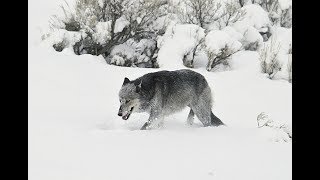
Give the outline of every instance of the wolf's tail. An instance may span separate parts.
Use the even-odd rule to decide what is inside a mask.
[[[216,126],[225,125],[222,121],[211,112],[211,122],[212,126]]]

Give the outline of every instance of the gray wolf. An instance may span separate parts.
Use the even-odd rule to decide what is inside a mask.
[[[122,120],[127,120],[133,112],[146,112],[150,114],[148,121],[141,127],[141,130],[150,129],[157,127],[162,126],[164,117],[184,109],[186,106],[190,107],[190,111],[186,123],[192,126],[195,114],[205,127],[208,126],[214,126],[225,125],[222,121],[213,114],[211,110],[212,106],[212,101],[211,90],[204,76],[196,72],[185,69],[172,71],[160,71],[146,74],[132,81],[131,81],[126,77],[119,92],[120,107],[117,115],[122,116]]]

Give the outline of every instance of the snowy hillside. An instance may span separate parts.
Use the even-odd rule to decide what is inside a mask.
[[[223,127],[203,127],[197,119],[191,127],[186,125],[189,108],[166,118],[164,128],[144,131],[138,129],[148,120],[148,113],[132,114],[128,121],[123,121],[117,114],[119,107],[118,94],[125,76],[132,80],[150,72],[164,70],[187,69],[183,64],[178,62],[186,48],[190,47],[197,36],[185,39],[188,35],[183,32],[194,32],[195,28],[189,29],[177,24],[174,37],[168,30],[158,55],[160,68],[137,68],[109,65],[102,56],[94,56],[87,54],[75,55],[71,48],[67,48],[60,52],[55,51],[49,41],[41,41],[41,36],[46,30],[48,20],[52,14],[59,13],[59,5],[64,1],[51,1],[29,0],[28,82],[29,118],[28,130],[29,180],[68,180],[72,179],[83,180],[125,180],[138,179],[142,180],[153,179],[186,180],[201,179],[232,180],[236,179],[253,180],[292,180],[292,143],[290,137],[292,133],[292,84],[283,78],[286,74],[282,70],[273,81],[260,72],[259,54],[255,51],[240,51],[235,53],[230,61],[230,67],[223,70],[207,72],[205,60],[200,53],[191,69],[204,75],[213,91],[214,103],[212,110],[227,126]],[[273,34],[282,45],[282,58],[285,67],[287,58],[286,53],[291,42],[291,28],[279,28],[274,30]],[[232,28],[216,31],[228,38],[228,42],[246,43],[236,38],[236,25]],[[257,118],[263,112],[269,117],[261,121],[271,120],[272,127],[266,126],[258,128]],[[219,46],[210,41],[211,47]],[[281,1],[284,7],[286,1]],[[249,30],[255,24],[250,24]],[[198,33],[202,36],[202,29]]]

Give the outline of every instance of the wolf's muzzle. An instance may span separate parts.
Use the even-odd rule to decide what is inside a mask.
[[[118,112],[118,116],[122,116],[122,108],[120,107]]]

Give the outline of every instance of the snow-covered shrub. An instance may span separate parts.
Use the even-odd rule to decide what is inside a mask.
[[[242,10],[240,5],[234,1],[221,2],[214,0],[186,0],[181,2],[181,3],[178,7],[177,13],[179,19],[182,23],[193,24],[199,25],[200,27],[211,30],[215,30],[219,29],[220,30],[225,27],[234,23],[241,19],[244,15],[246,13]]]
[[[274,123],[272,119],[270,119],[268,115],[264,112],[260,113],[257,117],[257,127],[260,128],[265,126],[269,126],[269,127],[273,126],[273,122]]]
[[[248,26],[251,26],[258,30],[259,32],[267,27],[271,24],[269,19],[268,14],[261,6],[254,4],[250,4],[241,8],[241,10],[245,12],[243,18],[236,22],[234,27],[240,32],[242,32],[246,30]]]
[[[231,26],[228,26],[224,28],[223,27],[222,31],[226,32],[230,37],[239,41],[242,41],[240,40],[244,39],[243,33],[242,35],[240,32],[239,32],[235,30],[236,29]]]
[[[55,21],[51,21],[51,27],[54,29],[63,29],[69,31],[83,32],[85,35],[80,37],[73,47],[75,53],[79,55],[82,54],[103,55],[106,59],[110,59],[110,53],[115,46],[125,43],[130,39],[133,39],[138,42],[143,39],[147,39],[156,41],[158,35],[164,34],[166,26],[165,17],[167,14],[168,0],[83,0],[76,0],[75,5],[73,8],[62,6],[64,17],[57,17]],[[157,63],[150,63],[155,65]],[[133,62],[135,60],[129,60]]]
[[[223,28],[231,25],[238,21],[242,20],[245,17],[246,11],[241,8],[235,1],[229,1],[225,3],[223,7],[223,11],[219,18],[216,20],[215,25],[216,23],[219,29],[223,29]]]
[[[273,137],[271,139],[277,142],[282,141],[287,142],[291,140],[292,138],[292,130],[289,125],[285,124],[281,124],[274,121],[272,120],[274,119],[270,118],[268,114],[264,112],[261,112],[257,117],[258,128],[264,129],[266,133],[269,137],[272,133],[273,135]]]
[[[214,0],[186,0],[181,2],[182,3],[180,7],[180,9],[178,9],[178,18],[179,18],[181,22],[189,24],[194,24],[198,25],[203,28],[205,28],[211,23],[215,21],[219,18],[221,12],[217,12],[222,10],[221,9],[221,3]]]
[[[282,27],[290,28],[292,25],[292,0],[256,0],[253,2],[258,4],[264,9],[268,12],[270,20],[274,25],[278,25]]]
[[[239,41],[243,44],[245,50],[250,50],[255,51],[261,47],[262,43],[268,39],[271,35],[269,26],[271,25],[267,12],[260,7],[259,5],[254,4],[250,4],[242,7],[241,10],[245,12],[243,18],[233,24],[232,27],[238,32],[243,35],[243,39]],[[262,34],[267,34],[267,35],[266,39],[263,38]]]
[[[277,26],[273,26],[271,29],[272,36],[269,38],[271,39],[277,43],[280,44],[280,53],[285,54],[291,53],[289,52],[292,51],[292,28],[286,28]]]
[[[68,46],[68,42],[65,37],[64,39],[63,37],[62,41],[61,41],[57,43],[53,44],[53,48],[57,51],[60,52]]]
[[[160,47],[159,53],[158,60],[163,62],[167,59],[176,59],[176,62],[183,63],[187,67],[193,67],[193,61],[196,54],[201,44],[201,42],[205,35],[205,30],[199,26],[194,24],[177,24],[169,27],[165,34],[158,39],[159,49]],[[167,62],[172,64],[173,62]]]
[[[288,7],[290,8],[284,9],[281,11],[280,22],[280,26],[288,28],[291,28],[292,26],[292,6]]]
[[[273,79],[274,77],[281,69],[282,64],[280,62],[278,56],[280,48],[280,44],[276,42],[275,42],[274,38],[271,38],[271,40],[269,44],[264,44],[264,46],[259,52],[261,65],[261,69],[262,73],[266,73],[270,79]]]
[[[247,30],[245,32],[243,36],[244,37],[241,41],[241,42],[243,45],[245,50],[255,51],[261,46],[263,41],[263,37],[261,35],[258,31],[258,30],[254,28],[251,26],[249,26]]]
[[[138,67],[151,68],[155,68],[159,67],[159,66],[156,60],[157,56],[157,50],[158,50],[156,41],[147,39],[143,39],[138,42],[137,42],[132,39],[131,39],[126,42],[126,43],[119,45],[115,46],[112,50],[110,56],[106,59],[109,64],[119,65],[117,66]]]
[[[292,54],[289,54],[288,57],[287,72],[288,70],[288,80],[291,84],[292,82]]]
[[[228,64],[228,60],[232,55],[242,49],[242,45],[240,42],[233,38],[229,36],[226,32],[218,30],[211,30],[206,36],[203,44],[203,48],[206,54],[208,59],[208,63],[206,68],[208,72],[209,71],[213,70],[212,69],[218,65],[222,64],[227,66]]]
[[[183,63],[186,67],[193,68],[194,59],[196,54],[198,51],[204,40],[204,33],[203,29],[199,28],[195,29],[194,43],[193,47],[190,48],[192,49],[187,50],[183,57]]]
[[[277,26],[273,26],[271,29],[272,35],[267,42],[263,42],[265,48],[266,47],[273,47],[273,51],[277,53],[276,58],[277,63],[275,63],[280,65],[279,70],[274,76],[273,79],[282,79],[290,81],[289,73],[288,68],[290,66],[289,62],[292,51],[292,45],[291,47],[292,41],[292,29],[290,28],[286,28]],[[270,51],[269,54],[273,54]],[[262,51],[260,51],[261,55]]]
[[[201,45],[203,41],[203,39],[201,39],[196,45],[183,56],[183,65],[187,67],[191,68],[195,67],[193,65],[195,56],[197,52],[197,51]]]
[[[44,41],[48,41],[56,51],[61,52],[63,49],[71,47],[75,45],[81,38],[81,37],[85,36],[84,33],[80,32],[68,31],[64,29],[56,29],[50,33],[45,35],[43,38]]]

